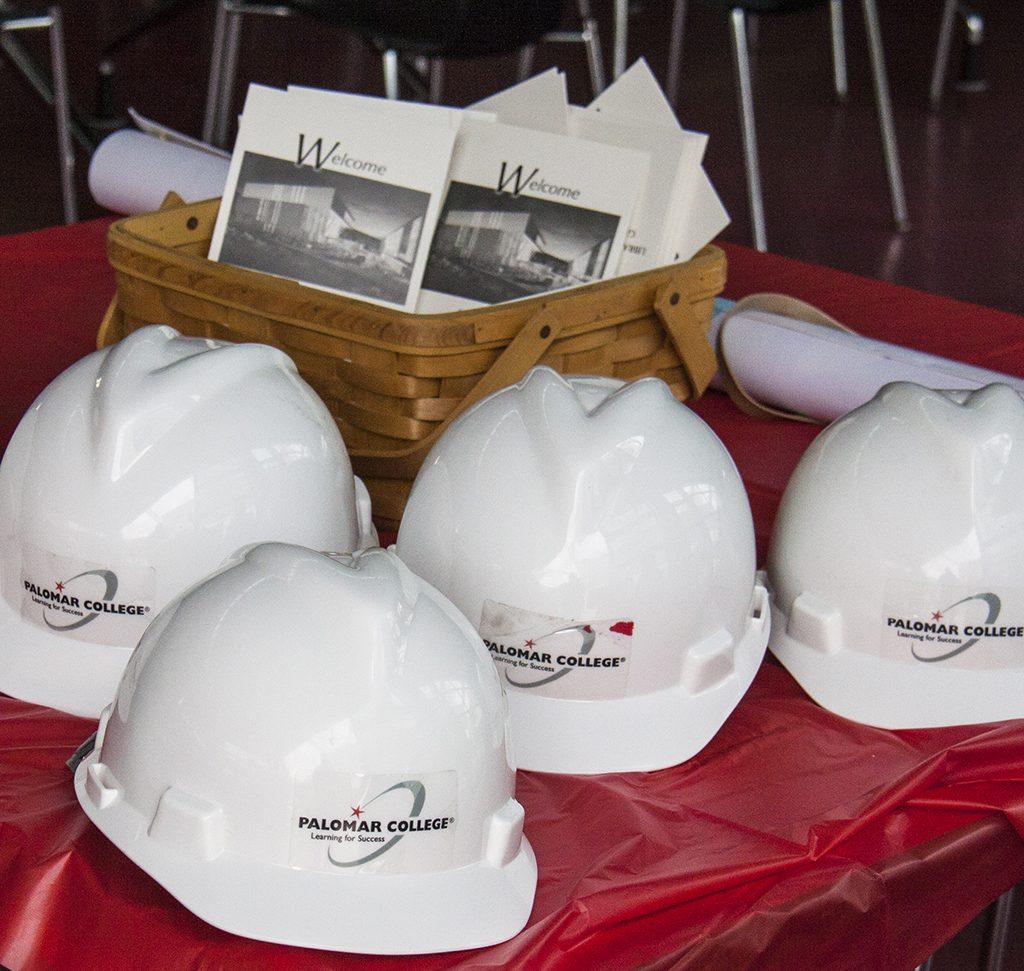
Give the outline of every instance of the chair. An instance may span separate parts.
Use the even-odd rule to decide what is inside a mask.
[[[751,71],[748,49],[748,15],[760,16],[791,13],[829,3],[835,91],[839,99],[845,99],[848,90],[846,66],[842,0],[705,0],[726,11],[729,19],[735,63],[748,194],[755,247],[762,252],[768,248],[755,123]],[[889,184],[893,217],[898,230],[905,231],[908,226],[908,215],[876,4],[875,0],[862,0],[872,68],[884,157]],[[687,0],[674,0],[671,44],[666,85],[668,97],[673,105],[677,104]]]
[[[32,15],[16,9],[13,4],[0,0],[0,48],[22,74],[43,101],[53,107],[57,130],[64,222],[69,224],[77,221],[78,213],[74,182],[75,157],[72,142],[72,135],[75,128],[71,113],[64,43],[62,12],[59,6],[50,6],[44,14]],[[19,31],[44,29],[48,32],[51,64],[51,77],[47,77],[35,64],[34,60],[13,35]]]
[[[441,98],[442,62],[449,58],[465,58],[519,52],[519,71],[529,70],[533,49],[539,41],[584,43],[593,87],[598,94],[604,85],[599,36],[588,0],[575,0],[582,27],[577,31],[557,31],[562,14],[562,3],[545,0],[439,0],[427,4],[419,0],[289,0],[274,4],[245,2],[241,0],[218,0],[203,130],[204,139],[219,146],[225,144],[231,117],[230,107],[235,85],[242,15],[289,16],[300,12],[325,23],[355,32],[381,53],[386,96],[399,98],[401,82],[406,81],[417,94],[437,103]]]

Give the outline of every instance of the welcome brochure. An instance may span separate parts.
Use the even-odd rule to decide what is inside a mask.
[[[456,132],[452,124],[438,124],[434,116],[387,109],[386,104],[334,103],[328,108],[322,100],[252,84],[246,102],[209,254],[211,259],[283,277],[369,301],[414,310],[441,202]]]
[[[441,312],[512,300],[611,277],[616,273],[633,211],[648,174],[649,154],[557,134],[501,124],[465,124],[456,146],[447,192],[432,245],[418,309],[422,312]]]

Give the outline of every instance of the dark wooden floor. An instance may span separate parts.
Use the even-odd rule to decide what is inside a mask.
[[[832,97],[827,21],[823,10],[762,21],[756,53],[756,92],[770,247],[776,252],[1024,314],[1024,5],[1014,0],[977,0],[986,15],[985,71],[990,90],[969,96],[949,88],[941,112],[928,112],[927,89],[941,0],[880,3],[913,229],[904,236],[892,231],[859,4],[850,0],[846,14],[851,88],[849,102],[839,106]],[[731,58],[723,11],[715,5],[691,1],[680,115],[686,125],[712,134],[706,165],[735,220],[724,237],[745,243],[749,236]],[[212,4],[199,2],[119,56],[117,98],[152,116],[196,134],[205,94]],[[273,84],[306,83],[382,94],[378,62],[358,40],[300,19],[246,19],[239,77]],[[51,116],[5,64],[0,72],[0,234],[51,225],[60,219]],[[97,51],[127,19],[147,7],[145,0],[70,0],[65,4],[75,102],[91,111]],[[445,96],[451,104],[465,104],[513,81],[511,58],[448,64]],[[648,0],[635,8],[630,56],[645,54],[659,76],[665,70],[669,9],[666,0]],[[933,971],[958,971],[978,967],[987,915],[982,915],[938,954]],[[567,69],[573,100],[589,100],[584,57],[578,47],[548,45],[539,52],[537,69],[556,63]],[[1024,968],[1024,914],[1018,912],[1009,968]],[[85,188],[86,159],[79,158],[83,215],[99,215]],[[597,0],[606,44],[611,41],[607,0]]]

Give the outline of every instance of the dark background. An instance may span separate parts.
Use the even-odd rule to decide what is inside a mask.
[[[1024,238],[1024,6],[1015,0],[979,0],[986,17],[985,68],[990,90],[969,96],[948,88],[941,111],[933,114],[927,108],[927,92],[942,0],[881,0],[880,5],[913,229],[906,237],[892,232],[859,2],[848,0],[846,17],[851,99],[841,106],[832,97],[827,18],[824,9],[762,20],[755,66],[755,84],[770,247],[776,252],[1006,309],[1024,312],[1021,252]],[[749,235],[732,64],[724,11],[713,4],[691,0],[685,52],[680,116],[685,125],[711,133],[706,166],[734,219],[724,238],[746,243]],[[378,59],[360,40],[303,18],[244,18],[236,109],[240,107],[245,81],[306,83],[362,92],[383,93]],[[204,105],[213,4],[201,2],[118,56],[118,101],[187,131],[198,133]],[[0,232],[14,232],[57,223],[60,213],[52,117],[5,64],[0,70]],[[92,106],[97,51],[129,14],[147,6],[143,0],[80,0],[64,3],[75,102],[87,110]],[[448,63],[444,96],[449,103],[464,104],[511,83],[516,73],[512,57]],[[631,19],[630,58],[643,53],[662,77],[667,57],[670,4],[665,0],[642,0]],[[535,70],[557,63],[567,71],[571,98],[584,103],[591,97],[582,47],[560,44],[541,47]],[[595,0],[607,56],[611,47],[610,2]],[[85,159],[79,159],[84,217],[99,214],[84,189]]]

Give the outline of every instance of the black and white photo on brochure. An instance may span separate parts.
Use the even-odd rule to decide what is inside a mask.
[[[367,298],[400,305],[406,301],[431,195],[402,186],[245,151],[219,256],[220,261]]]
[[[491,304],[599,280],[604,275],[620,220],[619,216],[556,201],[497,191],[493,188],[455,181],[451,182],[434,237],[423,281],[424,289]]]

